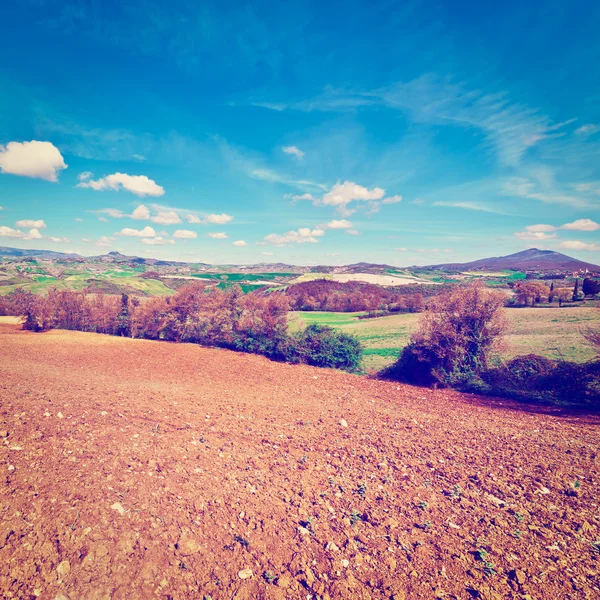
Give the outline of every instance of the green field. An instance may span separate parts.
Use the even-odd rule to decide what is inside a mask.
[[[582,362],[594,358],[594,351],[587,344],[582,336],[581,331],[587,327],[600,327],[600,310],[594,307],[582,306],[575,308],[515,308],[506,310],[509,324],[502,355],[506,358],[533,353],[555,359],[562,357],[567,360]],[[375,372],[394,362],[404,346],[408,343],[411,333],[417,328],[420,314],[401,314],[371,319],[357,319],[358,313],[290,312],[290,329],[295,330],[313,323],[328,325],[342,331],[356,335],[364,346],[363,368],[365,372]]]
[[[118,270],[110,270],[100,273],[76,271],[61,278],[57,278],[47,275],[35,275],[35,281],[11,285],[0,286],[0,295],[6,295],[18,287],[37,294],[47,294],[50,289],[81,291],[87,288],[90,284],[90,279],[114,283],[121,287],[136,290],[146,295],[157,296],[173,295],[176,291],[169,288],[161,281],[154,279],[148,279],[140,278],[134,269],[126,271]]]
[[[255,273],[251,274],[237,273],[200,273],[192,274],[192,277],[202,279],[211,280],[234,283],[242,282],[273,281],[279,278],[285,278],[294,277],[295,273],[278,273]]]

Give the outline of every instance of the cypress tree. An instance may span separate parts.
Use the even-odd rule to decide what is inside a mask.
[[[578,279],[576,279],[573,292],[572,301],[575,302],[578,300]]]
[[[118,317],[118,323],[116,335],[130,337],[130,327],[129,304],[129,299],[127,294],[122,294],[121,300],[121,304],[122,304],[120,313]]]

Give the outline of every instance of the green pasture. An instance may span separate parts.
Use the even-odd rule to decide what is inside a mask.
[[[593,305],[582,305],[577,307],[549,308],[517,308],[505,309],[509,325],[501,355],[506,358],[532,353],[555,359],[561,358],[582,363],[594,357],[594,351],[583,338],[582,331],[590,327],[600,327],[600,310]],[[420,314],[400,314],[370,319],[358,319],[359,313],[316,312],[291,312],[289,318],[289,328],[294,331],[313,323],[331,326],[342,331],[356,335],[365,348],[363,355],[363,368],[365,372],[375,372],[393,363],[409,340],[411,333],[417,329]]]

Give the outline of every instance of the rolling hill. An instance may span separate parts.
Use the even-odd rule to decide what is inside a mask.
[[[532,248],[527,250],[505,256],[485,258],[465,263],[447,263],[427,266],[426,269],[437,270],[452,270],[459,271],[482,270],[502,270],[509,269],[513,270],[558,271],[577,271],[581,270],[600,271],[600,266],[585,262],[554,251]]]

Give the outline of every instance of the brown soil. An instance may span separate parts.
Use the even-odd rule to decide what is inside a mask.
[[[517,598],[521,599],[600,598],[600,558],[599,471],[600,421],[592,416],[556,414],[456,393],[413,388],[310,367],[277,364],[260,357],[198,347],[59,331],[37,334],[19,331],[16,325],[0,324],[0,594],[6,598],[80,599],[290,598]]]

